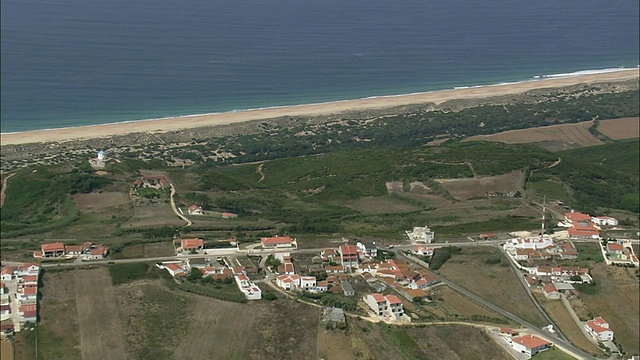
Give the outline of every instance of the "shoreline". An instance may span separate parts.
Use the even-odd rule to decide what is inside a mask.
[[[617,82],[639,78],[640,68],[630,69],[608,69],[597,71],[589,71],[545,76],[524,81],[496,84],[461,87],[443,90],[405,94],[378,96],[355,99],[296,105],[272,107],[215,113],[187,115],[183,116],[140,120],[135,120],[104,124],[20,132],[0,133],[0,146],[34,143],[57,142],[98,138],[135,133],[157,133],[212,126],[233,124],[250,121],[271,119],[286,116],[312,116],[338,114],[348,111],[385,108],[426,103],[440,104],[449,100],[466,99],[476,99],[522,93],[537,89],[566,87],[578,84],[588,84],[602,82]]]

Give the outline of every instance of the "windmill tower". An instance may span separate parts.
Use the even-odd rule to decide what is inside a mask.
[[[542,217],[541,228],[541,232],[540,239],[542,240],[544,237],[545,230],[545,226],[546,204],[546,194],[543,198]]]

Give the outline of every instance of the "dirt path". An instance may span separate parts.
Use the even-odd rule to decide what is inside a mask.
[[[552,168],[556,166],[561,163],[561,158],[558,158],[558,160],[552,164],[548,166],[548,168]]]
[[[74,272],[76,283],[76,300],[80,346],[81,355],[83,359],[100,359],[105,360],[110,359],[119,360],[128,358],[125,348],[125,341],[118,311],[115,300],[115,292],[107,267],[93,269]]]
[[[262,170],[264,163],[261,163],[257,168],[256,173],[257,173],[262,177],[257,181],[259,182],[263,181],[265,177],[265,175],[262,171]]]
[[[191,226],[192,222],[184,216],[180,214],[175,204],[174,197],[176,191],[174,186],[171,182],[170,185],[170,204],[173,211],[176,215],[182,219],[187,222],[187,227]]]
[[[11,173],[4,178],[2,182],[2,186],[0,192],[0,206],[1,208],[4,204],[5,196],[6,196],[5,191],[6,191],[7,183],[8,179],[15,175],[15,173]]]

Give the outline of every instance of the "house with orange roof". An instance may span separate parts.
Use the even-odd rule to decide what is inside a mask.
[[[107,256],[108,252],[108,248],[107,247],[102,245],[97,245],[99,246],[92,247],[87,254],[86,253],[84,257],[85,259],[96,260],[103,259]]]
[[[40,270],[40,265],[36,263],[30,262],[31,263],[26,263],[20,266],[16,269],[16,275],[21,276],[35,275],[37,276],[39,274]]]
[[[204,215],[204,213],[202,207],[199,205],[194,205],[196,204],[189,206],[187,209],[189,215]]]
[[[57,258],[65,256],[65,245],[61,242],[55,242],[53,243],[47,243],[41,245],[41,254],[43,258]]]
[[[18,314],[20,317],[20,322],[23,323],[28,323],[26,322],[35,323],[37,320],[37,308],[36,304],[24,304],[19,306],[19,309]]]
[[[600,341],[606,341],[613,340],[614,334],[609,325],[602,317],[597,317],[593,319],[584,323],[584,325],[587,331],[595,340]]]
[[[549,283],[543,286],[543,292],[544,296],[548,299],[553,299],[555,300],[560,299],[560,295],[561,295],[557,288],[553,285],[553,284]]]
[[[582,227],[571,227],[567,229],[570,238],[575,240],[586,239],[601,239],[599,231],[595,227],[591,226],[586,226]]]
[[[181,239],[180,242],[180,249],[178,250],[185,251],[198,251],[203,249],[204,247],[204,243],[203,239],[198,238],[195,238],[191,239]]]
[[[332,266],[328,265],[324,267],[326,273],[329,274],[336,274],[345,273],[346,271],[345,267],[342,265]]]
[[[37,298],[37,286],[27,286],[18,289],[17,296],[18,301],[22,303],[31,303],[36,302]]]
[[[176,277],[185,276],[186,274],[183,268],[178,265],[179,264],[173,263],[165,263],[164,266],[172,277]]]
[[[359,259],[357,247],[354,245],[341,245],[338,250],[338,251],[342,265],[346,268],[357,268],[358,264],[358,259]]]
[[[0,278],[2,281],[6,281],[11,280],[14,278],[15,267],[9,266],[4,266],[0,272]]]
[[[565,213],[565,222],[570,225],[575,227],[580,225],[584,226],[588,224],[592,221],[592,217],[589,215],[578,212],[572,210],[571,212],[567,213]]]
[[[228,212],[223,212],[222,214],[222,218],[225,219],[237,218],[238,216],[237,214]]]
[[[292,275],[281,275],[276,278],[276,284],[280,287],[287,291],[289,291],[297,289],[300,285],[300,276],[296,274]]]
[[[265,237],[261,238],[261,244],[264,249],[286,248],[297,247],[296,240],[288,236],[276,236],[274,237]]]
[[[529,334],[525,334],[520,336],[506,339],[513,349],[518,352],[523,353],[531,357],[538,353],[548,349],[553,344],[543,339]]]

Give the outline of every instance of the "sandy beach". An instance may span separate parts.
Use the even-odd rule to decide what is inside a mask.
[[[584,84],[630,80],[639,77],[640,68],[600,73],[541,79],[515,83],[484,86],[411,94],[360,99],[243,111],[146,120],[91,126],[0,134],[0,145],[7,145],[98,138],[141,132],[162,132],[201,127],[275,118],[285,116],[308,116],[332,114],[365,109],[377,109],[432,102],[437,104],[450,100],[459,99],[482,98],[521,93],[536,89],[562,87],[585,83]]]

